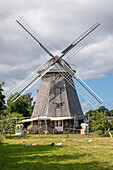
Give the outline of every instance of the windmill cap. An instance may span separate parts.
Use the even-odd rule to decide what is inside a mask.
[[[66,72],[57,62],[55,63],[53,68],[48,71],[50,72],[58,72],[56,73],[61,72]],[[65,60],[61,59],[60,62],[64,67],[65,64],[68,65],[69,68],[72,68],[70,66]],[[54,59],[51,59],[47,62],[49,62],[49,65],[53,63],[54,61]],[[77,71],[74,69],[75,70],[71,69],[75,72]]]

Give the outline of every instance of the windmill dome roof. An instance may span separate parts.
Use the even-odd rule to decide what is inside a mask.
[[[56,62],[53,67],[53,68],[48,71],[50,72],[67,72]],[[71,68],[68,63],[67,63],[62,59],[61,61],[60,59],[60,63],[64,66],[66,64]],[[51,59],[47,62],[49,63],[48,66],[52,64],[53,62],[54,64],[54,60],[52,59]]]

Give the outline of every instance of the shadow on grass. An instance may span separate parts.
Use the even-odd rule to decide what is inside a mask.
[[[107,162],[104,163],[92,161],[89,163],[85,163],[85,157],[86,155],[90,157],[91,157],[91,154],[85,154],[87,153],[79,154],[81,153],[68,154],[66,151],[66,147],[52,146],[45,145],[41,145],[26,147],[25,145],[19,144],[6,144],[6,143],[0,145],[0,170],[4,170],[17,169],[22,170],[20,169],[29,170],[27,169],[33,170],[37,169],[38,170],[42,169],[45,170],[73,170],[78,169],[76,170],[81,170],[88,169],[86,170],[95,169],[113,169],[109,166],[111,165]],[[62,149],[65,150],[65,155],[64,152],[62,154]],[[109,167],[110,168],[106,168],[107,164]]]
[[[105,167],[101,162],[97,162],[93,161],[89,163],[77,163],[79,162],[75,163],[61,163],[59,162],[55,163],[53,162],[54,163],[39,162],[41,161],[33,163],[25,162],[27,163],[21,163],[23,164],[19,165],[21,170],[21,167],[26,167],[26,169],[35,170],[35,169],[39,170],[43,169],[44,170],[112,170],[113,168],[113,167],[109,165],[109,167]]]
[[[7,134],[6,137],[6,139],[24,139],[24,137],[20,135],[16,135],[12,134],[12,135]],[[27,134],[25,134],[25,138],[29,138],[29,135]]]

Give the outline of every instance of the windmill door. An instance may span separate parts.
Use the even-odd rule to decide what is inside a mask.
[[[59,132],[63,132],[63,121],[55,121],[55,129]]]

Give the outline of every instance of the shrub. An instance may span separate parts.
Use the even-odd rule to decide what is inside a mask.
[[[0,142],[1,144],[3,140],[4,141],[5,140],[5,136],[4,136],[0,134]]]

